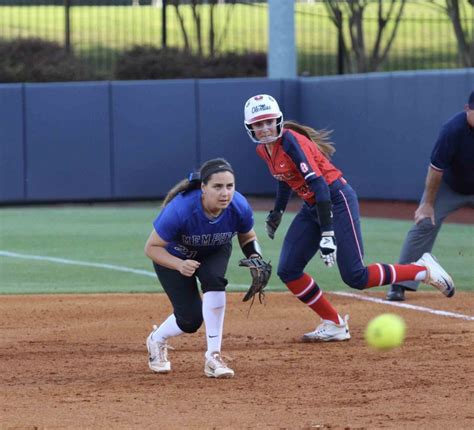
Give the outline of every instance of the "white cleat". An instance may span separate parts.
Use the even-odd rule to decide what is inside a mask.
[[[234,371],[228,367],[226,363],[223,360],[219,352],[212,352],[211,357],[206,359],[204,370],[205,375],[210,378],[230,378],[234,377]]]
[[[455,288],[454,283],[451,277],[441,266],[433,255],[429,253],[424,253],[420,259],[414,263],[414,264],[426,267],[427,273],[424,283],[432,286],[436,288],[440,291],[447,297],[452,297],[455,293]]]
[[[157,326],[153,326],[154,329],[147,338],[146,343],[149,355],[148,361],[148,365],[151,370],[156,373],[169,373],[171,370],[171,364],[168,358],[168,349],[174,349],[166,343],[158,342],[152,340],[152,335],[157,328]]]
[[[343,341],[348,340],[351,338],[348,325],[349,315],[345,315],[343,324],[337,324],[331,321],[325,320],[312,332],[307,333],[303,335],[301,340],[304,342],[315,342],[338,341]]]

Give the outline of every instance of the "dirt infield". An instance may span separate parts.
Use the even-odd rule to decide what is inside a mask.
[[[474,362],[473,358],[474,322],[407,309],[395,310],[407,321],[408,333],[404,347],[390,352],[380,353],[368,349],[363,340],[363,329],[372,316],[395,309],[385,304],[363,302],[353,298],[329,295],[340,311],[350,313],[352,338],[348,343],[306,344],[299,342],[299,336],[315,326],[316,320],[313,314],[288,293],[268,294],[266,306],[255,305],[247,319],[248,306],[240,301],[244,293],[229,294],[223,351],[231,357],[236,376],[231,380],[210,380],[203,375],[204,331],[175,338],[171,344],[177,349],[171,352],[173,371],[167,375],[152,374],[147,368],[145,340],[153,322],[160,322],[171,310],[167,298],[162,294],[108,295],[2,296],[0,300],[1,341],[0,346],[0,428],[161,428],[190,428],[361,429],[365,428],[462,429],[474,428],[472,401],[474,393]],[[474,300],[473,294],[461,293],[449,300],[437,293],[418,293],[411,296],[410,304],[472,315]],[[370,296],[383,297],[381,292],[365,293]]]

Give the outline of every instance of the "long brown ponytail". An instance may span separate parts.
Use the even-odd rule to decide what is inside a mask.
[[[183,179],[169,190],[162,204],[163,209],[177,194],[186,191],[193,189],[196,189],[200,187],[200,181],[191,181],[188,179]]]
[[[306,137],[316,144],[318,148],[323,154],[326,158],[330,159],[336,150],[333,143],[330,139],[330,135],[332,134],[332,130],[328,130],[324,129],[320,130],[316,130],[308,126],[302,125],[296,122],[292,121],[284,121],[283,127],[294,131],[305,136]]]

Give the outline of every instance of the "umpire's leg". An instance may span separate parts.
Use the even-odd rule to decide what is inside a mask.
[[[413,225],[407,234],[405,241],[402,248],[399,260],[399,264],[407,264],[415,262],[426,252],[431,252],[444,220],[449,214],[470,203],[474,200],[474,196],[464,195],[455,192],[442,180],[437,196],[434,207],[435,217],[435,224],[433,225],[430,219],[425,219],[418,223]],[[404,301],[404,290],[417,291],[420,282],[411,281],[407,281],[392,285],[387,294],[387,299],[393,301]],[[422,201],[425,199],[423,195]]]

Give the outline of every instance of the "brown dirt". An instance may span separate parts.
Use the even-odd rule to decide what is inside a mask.
[[[203,357],[205,341],[202,327],[198,333],[173,338],[171,355],[173,370],[169,375],[154,375],[147,367],[145,341],[152,324],[165,318],[171,310],[167,297],[161,294],[5,296],[0,297],[1,342],[0,347],[0,428],[190,428],[361,429],[365,428],[460,429],[474,428],[472,401],[474,393],[474,362],[472,358],[474,335],[474,322],[398,308],[396,312],[405,318],[408,326],[407,340],[401,348],[385,353],[370,350],[363,341],[363,330],[369,320],[378,314],[392,310],[387,305],[363,302],[350,298],[328,294],[341,313],[350,312],[352,338],[348,343],[306,344],[299,342],[299,336],[306,331],[312,330],[317,322],[314,315],[289,293],[268,294],[266,306],[255,305],[247,319],[248,305],[241,303],[242,293],[229,294],[223,351],[231,357],[236,376],[231,380],[210,380],[203,375]],[[460,293],[449,300],[435,293],[420,292],[410,298],[412,304],[472,315],[474,300],[472,294]],[[369,292],[373,296],[382,297],[383,293]]]

